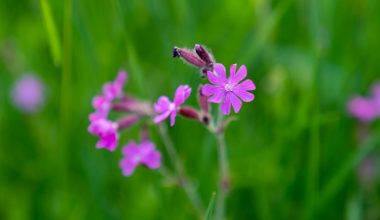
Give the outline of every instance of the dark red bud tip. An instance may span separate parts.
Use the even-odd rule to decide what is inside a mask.
[[[117,121],[118,127],[119,130],[131,127],[133,125],[137,122],[138,122],[139,118],[139,116],[137,115],[130,115],[125,117],[124,117],[120,119]]]
[[[178,51],[177,52],[178,48],[176,47],[174,47],[172,53],[173,58],[180,57],[180,55]]]
[[[211,119],[209,114],[203,114],[202,119],[201,117],[201,122],[207,126],[211,123],[210,122]]]
[[[191,119],[198,120],[200,119],[200,115],[198,111],[193,108],[189,107],[180,107],[179,112],[179,114],[183,116],[184,117]]]
[[[198,91],[198,101],[201,108],[203,112],[208,113],[209,113],[210,109],[208,99],[208,97],[203,94],[202,91],[202,86],[203,85],[199,86]]]
[[[215,62],[211,53],[206,50],[203,46],[199,44],[195,44],[195,50],[198,55],[206,64],[206,65],[210,66],[209,65]]]

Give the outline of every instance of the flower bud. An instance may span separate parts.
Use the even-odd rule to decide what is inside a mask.
[[[202,86],[203,85],[199,86],[198,91],[198,101],[202,111],[206,113],[209,113],[210,110],[209,107],[208,97],[204,95],[203,96],[202,90]]]
[[[173,57],[179,57],[181,58],[190,64],[195,66],[198,67],[202,67],[206,66],[206,64],[196,53],[185,48],[182,48],[174,47],[173,52]]]
[[[198,120],[200,120],[200,113],[196,110],[194,108],[188,107],[180,107],[179,110],[179,114],[183,116],[184,117],[191,119]]]
[[[215,63],[215,61],[211,53],[206,50],[203,46],[199,44],[195,44],[195,46],[194,48],[199,57],[205,62],[207,66],[208,66],[213,63]]]
[[[137,122],[138,122],[139,118],[139,116],[137,115],[130,115],[125,117],[124,117],[118,120],[117,123],[118,130],[119,130],[131,127],[133,125]]]

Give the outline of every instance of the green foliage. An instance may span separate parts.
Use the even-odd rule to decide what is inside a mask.
[[[186,83],[194,87],[202,81],[197,70],[171,57],[172,46],[191,47],[198,42],[211,49],[218,61],[227,65],[235,63],[247,65],[249,77],[257,84],[256,100],[243,106],[237,121],[232,122],[227,131],[227,143],[231,172],[231,190],[227,203],[227,219],[353,219],[379,217],[380,198],[378,183],[367,186],[357,180],[358,165],[368,154],[376,155],[380,141],[373,137],[361,147],[356,137],[360,126],[346,113],[346,102],[355,93],[367,95],[371,84],[380,78],[380,15],[380,0],[313,0],[307,1],[285,0],[212,0],[208,1],[200,0],[108,0],[55,1],[43,0],[2,0],[0,8],[0,219],[195,219],[196,215],[184,192],[158,173],[140,167],[132,177],[124,178],[118,166],[121,154],[95,149],[96,139],[87,133],[88,115],[91,111],[91,98],[99,92],[103,83],[114,78],[118,69],[125,68],[130,73],[126,91],[145,99],[156,100],[161,94],[172,95],[177,85]],[[199,123],[180,118],[170,132],[187,171],[198,187],[204,204],[209,202],[211,192],[217,191],[217,167],[216,142]],[[15,80],[23,73],[31,71],[37,73],[47,85],[47,99],[43,110],[35,115],[24,115],[12,106],[9,92]],[[121,144],[138,137],[138,128],[123,133]],[[379,122],[370,125],[371,137],[380,136]],[[151,135],[160,150],[164,149],[153,126]],[[197,105],[194,94],[188,104]],[[170,165],[166,158],[163,163]]]

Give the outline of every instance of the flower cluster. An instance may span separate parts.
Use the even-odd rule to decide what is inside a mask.
[[[127,78],[126,72],[120,71],[115,81],[106,83],[103,87],[102,94],[94,97],[92,101],[92,105],[96,111],[94,113],[90,114],[89,119],[91,123],[88,129],[90,133],[99,137],[99,141],[96,143],[97,148],[105,148],[113,152],[116,148],[118,143],[118,132],[117,134],[119,124],[108,119],[108,116],[113,104],[114,100],[120,99],[122,95],[122,91]]]
[[[239,112],[242,106],[242,102],[250,102],[254,100],[254,96],[250,91],[255,90],[255,86],[251,79],[245,79],[247,75],[247,68],[243,65],[238,69],[235,63],[230,68],[230,73],[227,78],[225,66],[222,64],[216,63],[213,55],[201,45],[196,44],[193,50],[175,47],[173,50],[173,57],[179,57],[194,66],[200,69],[203,77],[207,79],[210,84],[200,85],[197,93],[199,105],[199,109],[187,106],[183,106],[185,102],[190,96],[192,92],[192,88],[188,85],[180,85],[176,90],[172,100],[165,96],[160,96],[153,105],[148,102],[142,102],[135,98],[123,93],[123,88],[127,78],[126,72],[120,71],[114,82],[106,83],[103,87],[102,94],[94,97],[92,103],[95,110],[90,116],[90,125],[87,130],[92,134],[99,137],[99,141],[96,143],[97,148],[104,148],[110,151],[115,151],[118,145],[119,135],[120,131],[131,126],[139,121],[147,118],[157,124],[161,123],[168,118],[170,118],[170,125],[174,126],[177,115],[190,119],[196,120],[209,127],[210,121],[214,121],[210,112],[210,103],[220,104],[221,112],[226,115],[231,114],[231,105],[235,113]],[[120,163],[124,176],[130,176],[138,165],[144,165],[152,170],[160,167],[161,155],[155,148],[154,144],[145,137],[139,145],[131,140],[122,150],[124,157]],[[121,118],[115,121],[111,120],[109,116],[111,111],[127,113],[127,116]],[[216,132],[219,129],[209,129]]]
[[[351,115],[356,118],[363,122],[369,122],[375,120],[375,119],[380,117],[380,83],[376,84],[372,87],[372,93],[370,97],[354,96],[348,103],[348,110]]]
[[[128,128],[138,122],[143,115],[149,115],[150,110],[145,108],[146,104],[138,101],[135,99],[123,94],[123,88],[127,78],[126,72],[120,71],[114,82],[108,82],[103,87],[102,94],[94,97],[92,103],[95,111],[89,115],[90,124],[87,130],[92,134],[99,137],[99,140],[96,145],[97,148],[104,148],[112,152],[116,150],[118,144],[119,132],[123,129]],[[120,162],[120,166],[125,176],[130,176],[138,165],[144,165],[151,169],[156,169],[160,166],[161,156],[159,152],[155,148],[154,144],[145,137],[143,141],[140,145],[131,142],[124,146],[122,150],[124,157]],[[118,111],[122,111],[129,114],[113,122],[109,117],[111,110]]]

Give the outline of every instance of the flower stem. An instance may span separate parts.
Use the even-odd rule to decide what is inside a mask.
[[[223,220],[225,217],[225,203],[228,192],[230,187],[229,166],[227,155],[226,142],[225,144],[224,122],[224,118],[222,114],[219,114],[217,126],[217,128],[215,131],[216,138],[218,143],[219,165],[219,191],[216,202],[216,220]]]
[[[157,127],[159,127],[159,133],[164,143],[164,145],[169,155],[169,157],[173,165],[180,185],[184,190],[197,213],[202,218],[204,213],[204,209],[202,203],[194,185],[193,184],[189,179],[184,171],[184,169],[173,143],[168,134],[166,125],[162,124],[161,124]]]

